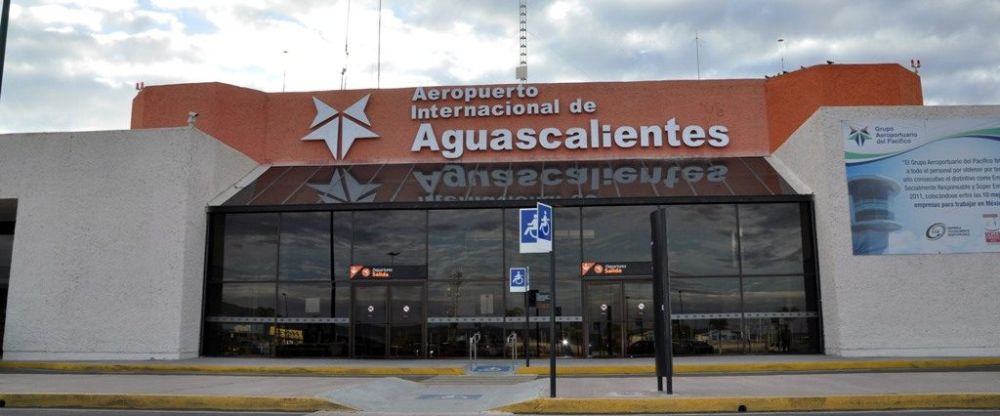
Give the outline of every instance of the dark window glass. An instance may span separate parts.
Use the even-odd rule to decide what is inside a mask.
[[[673,321],[673,352],[677,355],[744,354],[743,342],[741,340],[740,319],[684,319]]]
[[[579,278],[571,280],[557,280],[557,302],[558,306],[557,315],[564,316],[582,316],[582,281]]]
[[[554,214],[555,220],[554,247],[556,254],[556,268],[557,278],[578,280],[581,260],[580,208],[575,207],[560,208],[556,207]],[[547,275],[543,276],[535,275],[535,280],[543,278],[548,279]],[[536,254],[535,256],[545,257],[544,255]]]
[[[809,310],[806,303],[804,277],[800,276],[748,277],[743,278],[744,292],[744,311],[749,312],[801,312]]]
[[[336,280],[348,280],[351,261],[352,244],[353,234],[353,212],[335,212],[333,215],[333,227],[334,275]]]
[[[750,350],[749,353],[816,353],[819,349],[819,330],[817,318],[752,318],[746,320]]]
[[[251,317],[273,317],[275,313],[275,285],[271,283],[227,283],[225,284],[212,284],[208,286],[208,295],[205,299],[208,303],[208,316]]]
[[[739,206],[739,214],[741,234],[742,265],[744,274],[792,274],[803,273],[803,249],[799,205],[794,203],[784,204],[751,204]]]
[[[350,317],[351,287],[349,283],[337,283],[334,287],[334,295],[333,316],[336,317],[343,318]]]
[[[691,276],[720,275],[738,275],[736,211],[734,205],[678,205],[668,207],[668,255],[669,271],[672,276],[686,275]]]
[[[618,206],[614,207],[583,207],[583,258],[588,261],[641,262],[651,261],[651,251],[650,246],[651,236],[650,213],[656,208],[652,206]]]
[[[358,323],[382,323],[387,322],[386,308],[387,300],[387,286],[377,285],[355,285],[355,308],[353,316]]]
[[[328,283],[283,283],[278,285],[278,317],[331,317],[332,284]]]
[[[490,279],[498,281],[502,278],[502,244],[502,210],[485,210],[469,209],[467,210],[429,210],[429,278],[438,280],[471,279]]]
[[[278,247],[278,228],[279,224],[278,213],[253,213],[251,214],[227,214],[224,218],[223,268],[222,273],[223,280],[274,280],[276,275]]]
[[[716,313],[740,313],[740,285],[739,278],[671,278],[671,312],[677,314]]]
[[[279,323],[275,328],[273,340],[275,346],[275,356],[280,357],[346,357],[348,353],[348,327],[344,325],[322,324],[291,324]]]
[[[419,330],[419,324],[424,321],[423,312],[423,286],[417,285],[396,285],[391,288],[391,301],[392,309],[390,312],[390,322],[394,324],[416,324]]]
[[[428,299],[429,303],[428,316],[433,317],[466,317],[489,316],[503,316],[503,288],[500,282],[452,281],[450,282],[434,282],[429,284],[429,292]]]
[[[428,324],[428,354],[429,358],[448,357],[468,357],[468,339],[476,333],[480,333],[479,350],[478,354],[480,358],[504,356],[504,346],[506,334],[502,323],[454,323],[450,324]]]
[[[354,213],[354,264],[389,266],[395,265],[418,266],[426,266],[426,211],[365,211]]]
[[[205,355],[220,356],[240,356],[263,357],[271,356],[271,337],[269,333],[272,324],[241,323],[237,324],[229,323],[206,323],[205,328],[204,351]]]
[[[0,282],[9,279],[9,275],[12,257],[13,235],[9,234],[0,234]]]
[[[279,271],[279,279],[288,280],[331,280],[330,219],[330,212],[301,212],[299,213],[281,213],[281,220]]]

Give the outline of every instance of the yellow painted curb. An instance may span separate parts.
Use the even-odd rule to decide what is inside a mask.
[[[155,363],[117,363],[36,361],[0,361],[0,369],[39,370],[70,372],[123,373],[185,373],[208,374],[252,374],[285,375],[344,376],[418,376],[461,375],[465,374],[464,368],[406,367],[301,367],[272,365],[260,366],[215,365]]]
[[[1000,357],[986,357],[982,358],[934,359],[851,360],[784,362],[681,364],[674,364],[674,374],[733,373],[784,372],[825,371],[865,371],[887,369],[954,369],[991,366],[1000,366]],[[562,375],[655,375],[655,365],[620,365],[618,366],[569,366],[557,367],[557,374]],[[520,368],[515,373],[527,375],[549,375],[549,370],[547,366],[542,367]]]
[[[233,396],[165,395],[130,394],[90,394],[68,393],[0,393],[0,400],[3,400],[6,407],[17,408],[73,408],[96,409],[172,410],[254,411],[287,411],[291,412],[342,411],[356,411],[355,409],[322,399],[311,397],[267,397]]]
[[[797,397],[667,397],[645,398],[542,398],[502,407],[493,410],[514,413],[547,414],[610,414],[655,413],[750,412],[836,411],[865,410],[940,409],[1000,409],[1000,393],[956,393],[952,394],[897,394]]]

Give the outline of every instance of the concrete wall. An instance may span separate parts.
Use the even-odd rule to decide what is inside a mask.
[[[841,120],[873,119],[981,117],[1000,118],[1000,106],[979,107],[861,107],[823,108],[808,119],[774,155],[777,167],[787,167],[783,174],[796,176],[789,181],[815,196],[816,218],[825,345],[827,354],[846,356],[1000,356],[1000,268],[1000,254],[896,255],[870,256],[853,256]]]
[[[18,204],[4,344],[4,359],[166,359],[197,356],[201,314],[206,222],[205,207],[210,200],[257,166],[251,159],[193,128],[141,130],[74,133],[17,134],[0,136],[0,198],[17,198]]]

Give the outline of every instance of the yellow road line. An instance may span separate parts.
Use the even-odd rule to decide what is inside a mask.
[[[982,358],[926,359],[858,360],[783,362],[682,364],[674,364],[674,374],[728,373],[806,371],[839,371],[893,369],[938,369],[979,367],[1000,365],[1000,357],[986,357]],[[653,375],[656,368],[652,365],[619,365],[617,366],[565,366],[556,368],[559,375]],[[550,371],[546,365],[541,367],[519,368],[517,374],[547,375]]]
[[[272,397],[226,396],[172,395],[126,394],[37,393],[0,393],[0,400],[3,400],[6,407],[17,408],[75,408],[100,409],[189,410],[240,411],[281,411],[298,412],[335,411],[355,411],[355,409],[322,399],[311,397]]]
[[[1000,409],[1000,393],[948,393],[944,394],[896,394],[794,397],[674,397],[640,398],[542,398],[502,407],[493,410],[516,413],[547,414],[570,414],[577,413],[602,414],[659,413],[745,412],[827,411],[926,409]]]

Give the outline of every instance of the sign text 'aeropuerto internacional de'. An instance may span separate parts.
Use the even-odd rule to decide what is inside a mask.
[[[552,126],[538,128],[528,127],[510,127],[470,129],[454,128],[436,131],[433,120],[459,118],[470,119],[500,117],[515,119],[522,116],[557,116],[565,112],[573,115],[594,116],[599,107],[595,101],[578,97],[567,103],[557,98],[547,100],[539,98],[540,92],[537,86],[516,85],[507,87],[415,88],[410,109],[410,118],[421,122],[411,147],[412,152],[430,151],[439,152],[447,159],[459,159],[467,152],[509,152],[515,150],[532,151],[537,149],[556,150],[561,148],[575,151],[592,149],[685,147],[694,148],[705,146],[724,148],[730,143],[728,128],[721,124],[706,126],[696,124],[680,125],[674,117],[664,116],[667,120],[662,123],[638,126],[603,122],[597,117],[584,117],[580,125],[565,129]],[[513,102],[514,97],[527,102]]]

